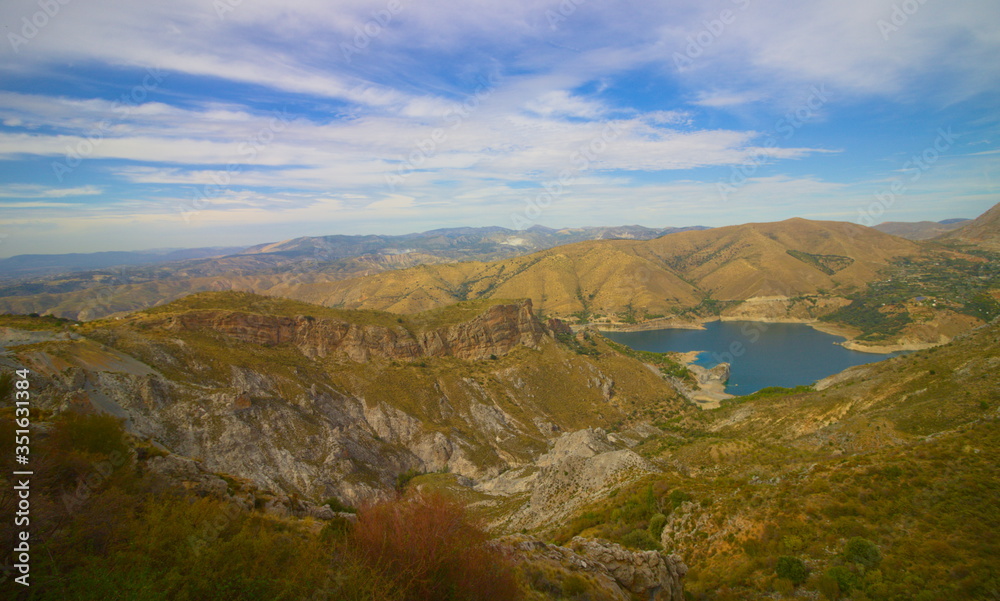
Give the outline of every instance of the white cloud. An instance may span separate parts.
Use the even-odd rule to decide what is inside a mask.
[[[413,197],[400,195],[389,195],[388,197],[371,203],[367,206],[368,210],[383,212],[381,211],[396,212],[403,210],[413,209],[417,207]]]
[[[531,112],[542,117],[567,117],[585,119],[598,119],[608,110],[600,103],[585,99],[571,94],[565,90],[554,90],[545,93],[525,104],[525,108]]]
[[[1000,52],[1000,13],[991,1],[926,2],[896,30],[879,29],[879,20],[891,19],[896,0],[777,0],[767,4],[727,0],[659,4],[630,0],[605,3],[528,0],[478,3],[466,11],[445,0],[409,1],[348,57],[343,52],[387,4],[355,0],[262,0],[246,2],[219,16],[211,2],[188,0],[160,3],[96,0],[92,4],[67,3],[33,39],[0,61],[0,73],[26,78],[80,66],[79,74],[109,70],[115,84],[88,98],[78,85],[76,98],[21,91],[0,91],[0,158],[14,165],[25,156],[62,161],[70,148],[89,164],[63,187],[40,184],[0,184],[0,197],[26,200],[105,195],[77,209],[91,215],[155,215],[189,202],[188,192],[212,188],[210,202],[199,212],[201,223],[267,223],[269,215],[284,223],[312,223],[334,214],[345,221],[375,220],[382,215],[481,222],[487,215],[506,220],[513,200],[525,195],[513,182],[538,185],[569,171],[573,189],[548,213],[552,220],[622,221],[613,208],[632,204],[635,216],[654,219],[673,210],[696,211],[715,195],[713,182],[647,183],[684,170],[738,165],[766,156],[769,166],[833,151],[811,137],[793,147],[767,147],[760,131],[803,104],[813,86],[826,86],[836,104],[887,98],[909,102],[917,97],[939,107],[979,94],[997,93],[1000,71],[988,67]],[[739,194],[748,207],[795,207],[800,211],[857,192],[819,178],[774,176],[751,179]],[[11,0],[0,5],[0,21],[16,24],[39,10],[36,0]],[[702,44],[690,67],[679,72],[671,59],[693,42]],[[112,98],[135,85],[143,98],[122,108]],[[274,114],[260,106],[291,106],[292,117],[274,126]],[[732,120],[698,121],[708,113],[699,107],[732,111]],[[142,88],[145,66],[163,76],[153,88]],[[731,10],[735,19],[720,30],[711,31],[722,10]],[[46,203],[18,202],[4,206],[28,212]],[[828,119],[827,106],[810,113],[810,122]],[[948,194],[944,179],[923,197]],[[385,184],[392,174],[402,175],[393,192]],[[151,199],[140,201],[139,186]]]
[[[761,101],[765,98],[760,92],[706,91],[701,91],[693,104],[701,106],[719,108],[740,105]]]
[[[820,0],[813,2],[782,1],[765,4],[747,3],[745,11],[726,3],[707,3],[698,17],[664,31],[663,44],[671,51],[687,56],[692,37],[695,41],[689,67],[681,75],[683,81],[713,102],[712,91],[723,81],[739,91],[734,97],[721,96],[723,102],[746,96],[762,95],[780,102],[785,90],[823,83],[843,96],[905,97],[913,85],[927,85],[926,77],[949,79],[949,86],[928,88],[943,103],[986,91],[997,91],[1000,80],[997,71],[981,68],[1000,51],[1000,12],[991,0],[970,0],[918,3],[919,8],[911,15],[901,13],[898,0]],[[723,9],[732,9],[732,21],[715,36],[705,24],[717,19]]]
[[[42,185],[22,184],[0,185],[0,198],[16,198],[20,199],[35,198],[60,198],[98,195],[102,193],[102,189],[96,186],[85,186],[69,188],[50,188]],[[6,202],[3,206],[8,207],[15,206]]]

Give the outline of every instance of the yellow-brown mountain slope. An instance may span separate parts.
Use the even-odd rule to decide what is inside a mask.
[[[697,305],[706,295],[718,300],[741,300],[764,296],[797,296],[825,291],[849,291],[871,280],[893,257],[914,256],[922,251],[917,244],[858,225],[793,219],[781,222],[749,224],[673,234],[649,241],[591,241],[554,248],[530,255],[497,262],[430,265],[337,282],[301,286],[288,294],[312,302],[349,308],[367,308],[409,313],[473,298],[531,298],[536,309],[546,314],[567,315],[577,312],[620,313],[631,307],[656,314]]]
[[[955,242],[983,247],[990,250],[1000,251],[1000,202],[975,219],[966,223],[961,227],[938,238],[941,242]]]

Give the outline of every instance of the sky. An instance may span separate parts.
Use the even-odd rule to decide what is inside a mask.
[[[648,226],[723,225],[800,217],[861,223],[976,217],[1000,200],[1000,13],[995,0],[680,0],[676,1],[544,0],[172,0],[163,3],[116,0],[3,0],[0,13],[0,255],[241,245],[326,234],[398,234],[456,226],[553,227],[636,224]]]

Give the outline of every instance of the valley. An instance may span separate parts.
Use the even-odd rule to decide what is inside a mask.
[[[159,2],[4,0],[0,12],[10,50],[0,63],[0,601],[1000,601],[1000,69],[1000,15],[995,1],[707,2],[228,0]]]
[[[91,320],[22,314],[0,316],[0,365],[32,374],[32,418],[44,459],[40,498],[42,548],[63,558],[59,579],[44,580],[45,598],[124,587],[109,566],[124,562],[145,575],[133,598],[210,594],[214,581],[182,556],[192,544],[214,561],[238,557],[228,577],[262,591],[296,591],[301,598],[389,598],[399,583],[355,551],[374,522],[405,514],[415,529],[435,527],[432,517],[469,523],[465,550],[491,554],[499,572],[476,575],[516,599],[830,599],[989,598],[1000,586],[993,533],[999,520],[996,427],[1000,414],[1000,329],[997,261],[989,248],[966,244],[916,243],[845,223],[792,221],[673,233],[650,240],[585,241],[498,261],[421,264],[358,278],[295,280],[287,296],[234,290],[204,291]],[[786,385],[765,380],[740,397],[722,393],[731,367],[707,369],[683,354],[648,351],[630,339],[666,326],[705,327],[760,333],[801,324],[851,336],[844,346],[873,352],[908,346],[914,352],[828,374],[834,369]],[[245,580],[259,557],[246,544],[255,537],[282,571],[295,561],[296,580]],[[133,541],[193,576],[182,582],[125,550]],[[820,354],[780,339],[806,362],[826,363]],[[86,485],[92,467],[116,458],[115,468]],[[13,429],[9,381],[2,421]],[[108,504],[129,508],[106,519],[97,508]]]

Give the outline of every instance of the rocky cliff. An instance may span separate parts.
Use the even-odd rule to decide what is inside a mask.
[[[402,325],[390,328],[383,325],[359,324],[333,318],[319,318],[303,315],[288,317],[234,311],[208,310],[188,312],[169,316],[160,321],[153,321],[148,325],[172,331],[185,330],[211,330],[243,342],[268,346],[292,344],[308,357],[344,356],[354,361],[364,362],[376,357],[397,360],[410,360],[426,357],[454,356],[462,359],[477,360],[506,354],[518,346],[537,347],[547,332],[533,315],[531,300],[492,306],[468,322],[420,331],[415,331]]]
[[[532,313],[531,302],[473,303],[415,316],[343,311],[251,295],[230,293],[199,296],[120,319],[85,324],[70,339],[17,337],[16,359],[33,370],[42,391],[35,397],[39,406],[53,410],[102,411],[124,418],[130,431],[180,455],[200,459],[206,469],[245,478],[274,493],[295,493],[319,501],[334,496],[351,505],[391,493],[399,475],[444,472],[478,482],[527,468],[564,432],[622,422],[633,409],[684,403],[667,381],[595,340],[589,355],[554,339]],[[605,454],[611,470],[623,478],[637,472],[642,460],[617,448]],[[555,466],[542,471],[558,476]]]

